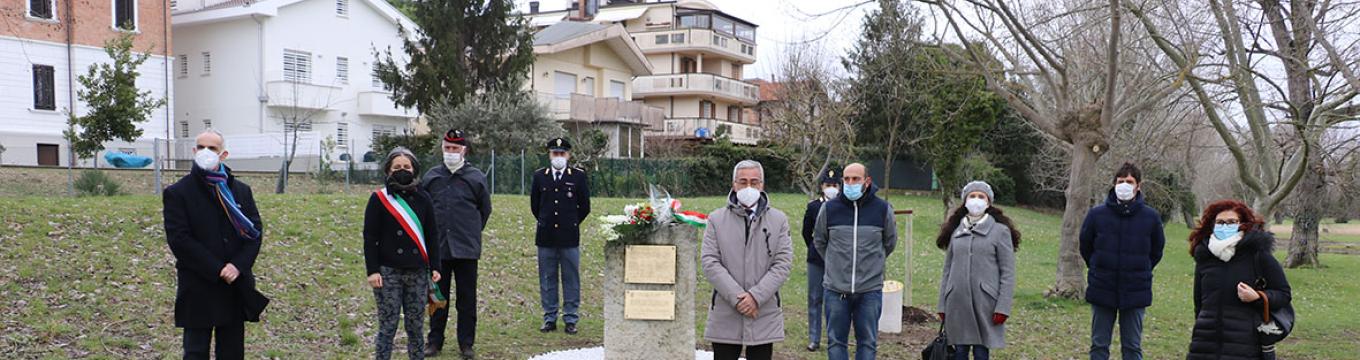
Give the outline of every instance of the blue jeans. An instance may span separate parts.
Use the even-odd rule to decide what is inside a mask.
[[[562,318],[566,324],[574,324],[578,322],[579,318],[578,310],[580,302],[580,278],[579,274],[580,254],[579,247],[562,248],[538,247],[538,265],[541,305],[544,313],[543,318],[544,322],[556,322],[559,310],[558,303],[558,292],[559,274],[562,290]]]
[[[968,360],[968,354],[970,350],[972,351],[974,360],[989,360],[990,356],[989,348],[979,345],[956,345],[956,350],[954,358],[956,360]]]
[[[808,271],[808,293],[807,302],[809,325],[809,344],[819,344],[821,340],[823,320],[828,314],[825,310],[823,281],[824,273],[824,265],[810,263],[807,263]]]
[[[878,324],[882,309],[882,291],[875,291],[859,294],[840,294],[826,288],[824,292],[825,307],[828,313],[828,329],[830,344],[828,348],[828,360],[849,360],[848,340],[850,328],[853,322],[855,333],[856,343],[855,360],[871,360],[876,358],[876,354],[878,334]]]
[[[1092,315],[1091,343],[1089,354],[1091,360],[1106,360],[1110,358],[1109,347],[1111,343],[1113,327],[1117,318],[1119,323],[1122,360],[1141,360],[1143,356],[1141,348],[1141,335],[1145,308],[1119,309],[1101,306],[1092,304]]]

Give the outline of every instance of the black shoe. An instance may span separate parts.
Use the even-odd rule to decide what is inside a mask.
[[[572,335],[577,334],[578,330],[576,324],[572,323],[567,323],[565,326],[565,332]]]
[[[556,323],[557,322],[554,321],[550,322],[544,322],[542,326],[540,327],[539,331],[543,333],[546,333],[555,331],[557,327],[556,328]],[[567,326],[571,326],[570,324]]]
[[[809,343],[811,344],[807,345],[806,350],[810,352],[815,352],[819,350],[819,344],[817,343]]]
[[[475,358],[475,354],[471,346],[465,346],[467,347],[460,346],[460,353],[461,359],[467,360],[471,360]]]
[[[424,352],[424,357],[434,357],[438,355],[441,351],[440,346],[432,343],[427,343]]]

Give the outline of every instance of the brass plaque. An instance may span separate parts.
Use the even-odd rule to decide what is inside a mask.
[[[674,284],[676,277],[676,246],[662,245],[631,245],[626,247],[625,262],[625,275],[624,279],[625,283],[648,284]]]
[[[675,320],[675,296],[673,291],[628,290],[625,294],[624,305],[624,318],[630,320],[662,320],[671,321]]]

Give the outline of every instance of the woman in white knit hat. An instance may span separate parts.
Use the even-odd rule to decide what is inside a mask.
[[[992,204],[995,197],[990,185],[981,181],[972,181],[962,189],[963,205],[957,208],[943,224],[937,237],[937,246],[946,252],[939,294],[938,313],[943,322],[949,345],[956,345],[956,359],[968,359],[970,351],[975,359],[989,359],[990,350],[1004,347],[1004,325],[1011,313],[1015,283],[1015,253],[1020,241],[1020,233],[1009,218]]]

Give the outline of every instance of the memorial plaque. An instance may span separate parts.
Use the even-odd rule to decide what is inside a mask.
[[[624,318],[631,320],[664,320],[668,321],[675,320],[675,291],[662,291],[630,290],[625,293],[624,304]]]
[[[625,282],[639,284],[675,284],[676,274],[676,246],[662,245],[632,245],[626,247],[625,264]]]

